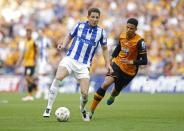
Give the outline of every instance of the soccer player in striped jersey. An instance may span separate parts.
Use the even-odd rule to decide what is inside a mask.
[[[112,71],[112,69],[110,65],[107,44],[107,37],[105,31],[105,30],[98,26],[98,24],[100,17],[100,10],[97,8],[92,8],[88,10],[88,21],[84,22],[79,22],[69,34],[66,39],[63,43],[58,45],[58,49],[59,47],[61,49],[66,47],[70,42],[72,42],[71,46],[68,51],[66,57],[63,58],[60,63],[57,70],[55,78],[50,88],[48,102],[47,107],[43,115],[43,117],[49,117],[51,112],[52,107],[56,97],[58,88],[60,81],[64,79],[64,78],[72,73],[77,80],[79,81],[80,85],[81,96],[80,99],[80,111],[82,115],[83,120],[86,121],[90,121],[89,116],[86,112],[85,108],[84,108],[88,100],[89,78],[89,69],[93,58],[99,44],[101,44],[102,49],[106,67],[108,71],[109,70]]]
[[[37,64],[37,71],[38,83],[38,87],[37,91],[34,97],[38,99],[41,98],[42,94],[44,94],[44,99],[48,99],[48,92],[49,84],[50,84],[52,79],[50,78],[52,74],[52,68],[50,63],[49,62],[48,58],[49,54],[48,50],[51,46],[51,41],[45,34],[45,29],[39,29],[38,32],[38,37],[36,41],[37,49],[38,47]]]
[[[114,101],[116,96],[118,96],[121,90],[127,86],[130,82],[136,75],[137,74],[139,65],[146,65],[147,63],[147,55],[146,46],[144,40],[141,36],[136,33],[138,23],[137,19],[133,18],[129,18],[127,22],[126,28],[126,32],[122,32],[119,37],[119,43],[115,49],[112,55],[112,64],[113,72],[108,74],[105,79],[104,83],[102,85],[96,92],[94,96],[94,98],[90,108],[90,117],[91,119],[97,106],[104,96],[106,92],[106,91],[113,82],[115,85],[111,93],[110,97],[107,101],[107,105],[111,105]]]

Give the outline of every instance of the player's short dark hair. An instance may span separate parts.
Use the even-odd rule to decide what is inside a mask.
[[[134,18],[129,18],[127,22],[127,25],[129,23],[135,25],[137,28],[138,22],[138,20]]]
[[[100,10],[97,8],[90,8],[88,11],[88,16],[90,16],[92,12],[98,13],[100,16]]]
[[[32,30],[29,26],[28,28],[27,26],[26,31],[30,31],[31,33]]]

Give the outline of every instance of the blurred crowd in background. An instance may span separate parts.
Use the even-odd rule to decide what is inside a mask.
[[[113,50],[118,42],[118,38],[121,31],[125,31],[125,26],[126,22],[129,17],[134,17],[139,20],[138,33],[144,37],[147,45],[149,64],[144,69],[140,69],[140,74],[157,76],[162,75],[168,76],[175,75],[184,75],[184,0],[1,0],[0,3],[0,74],[19,74],[23,73],[23,69],[19,66],[15,65],[20,56],[20,54],[24,47],[24,43],[26,36],[26,28],[31,28],[33,32],[32,36],[35,40],[36,44],[40,46],[38,41],[40,37],[45,38],[48,44],[46,54],[47,65],[43,68],[51,67],[49,71],[54,73],[57,68],[59,62],[65,54],[68,47],[62,51],[57,50],[57,42],[60,38],[64,40],[65,37],[77,22],[82,21],[87,19],[87,10],[91,7],[98,7],[101,11],[101,17],[99,25],[103,27],[106,31],[108,36],[108,41],[109,51],[111,54]],[[97,54],[98,60],[94,57],[91,73],[100,74],[105,74],[104,62],[101,56],[101,51],[99,50]]]

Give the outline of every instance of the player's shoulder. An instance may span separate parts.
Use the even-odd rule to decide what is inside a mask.
[[[107,33],[106,32],[104,28],[98,25],[95,27],[94,26],[94,30],[96,30],[97,34],[100,34],[104,36],[105,34],[105,37]]]
[[[138,34],[136,32],[136,34],[132,39],[131,41],[137,43],[137,44],[143,41],[144,41],[143,37],[142,37]]]
[[[137,39],[144,40],[144,39],[140,34],[136,34]]]
[[[119,38],[126,38],[126,33],[125,32],[121,32],[119,36]]]
[[[33,39],[26,40],[26,43],[30,44],[34,44],[35,42],[36,41],[32,38]]]
[[[102,27],[98,25],[96,27],[97,30],[104,31],[105,33],[105,29]]]
[[[146,44],[144,39],[141,35],[137,34],[136,33],[137,40],[137,44],[138,46],[144,48],[142,49],[146,49]]]
[[[88,22],[84,21],[78,21],[78,24],[86,24]]]
[[[85,26],[86,22],[84,21],[77,21],[75,25],[77,27],[81,26],[79,27],[84,26]]]
[[[85,22],[80,21],[76,22],[76,25],[75,26],[77,27],[81,25],[81,24],[85,24],[83,23]]]

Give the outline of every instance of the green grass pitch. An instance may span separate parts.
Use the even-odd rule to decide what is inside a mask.
[[[128,93],[120,94],[113,105],[110,106],[106,105],[106,101],[109,94],[106,94],[105,98],[101,102],[96,111],[93,118],[90,122],[84,122],[81,117],[79,111],[79,94],[59,94],[54,105],[51,118],[46,119],[42,118],[42,114],[45,108],[47,101],[43,100],[37,100],[29,102],[22,102],[21,99],[25,94],[15,93],[0,93],[0,131],[184,131],[184,94],[158,94]],[[57,122],[57,121],[54,115],[55,109],[60,106],[64,106],[69,108],[71,113],[71,119],[67,122]],[[87,106],[89,109],[89,105],[91,102],[94,94],[90,94],[89,101]]]

